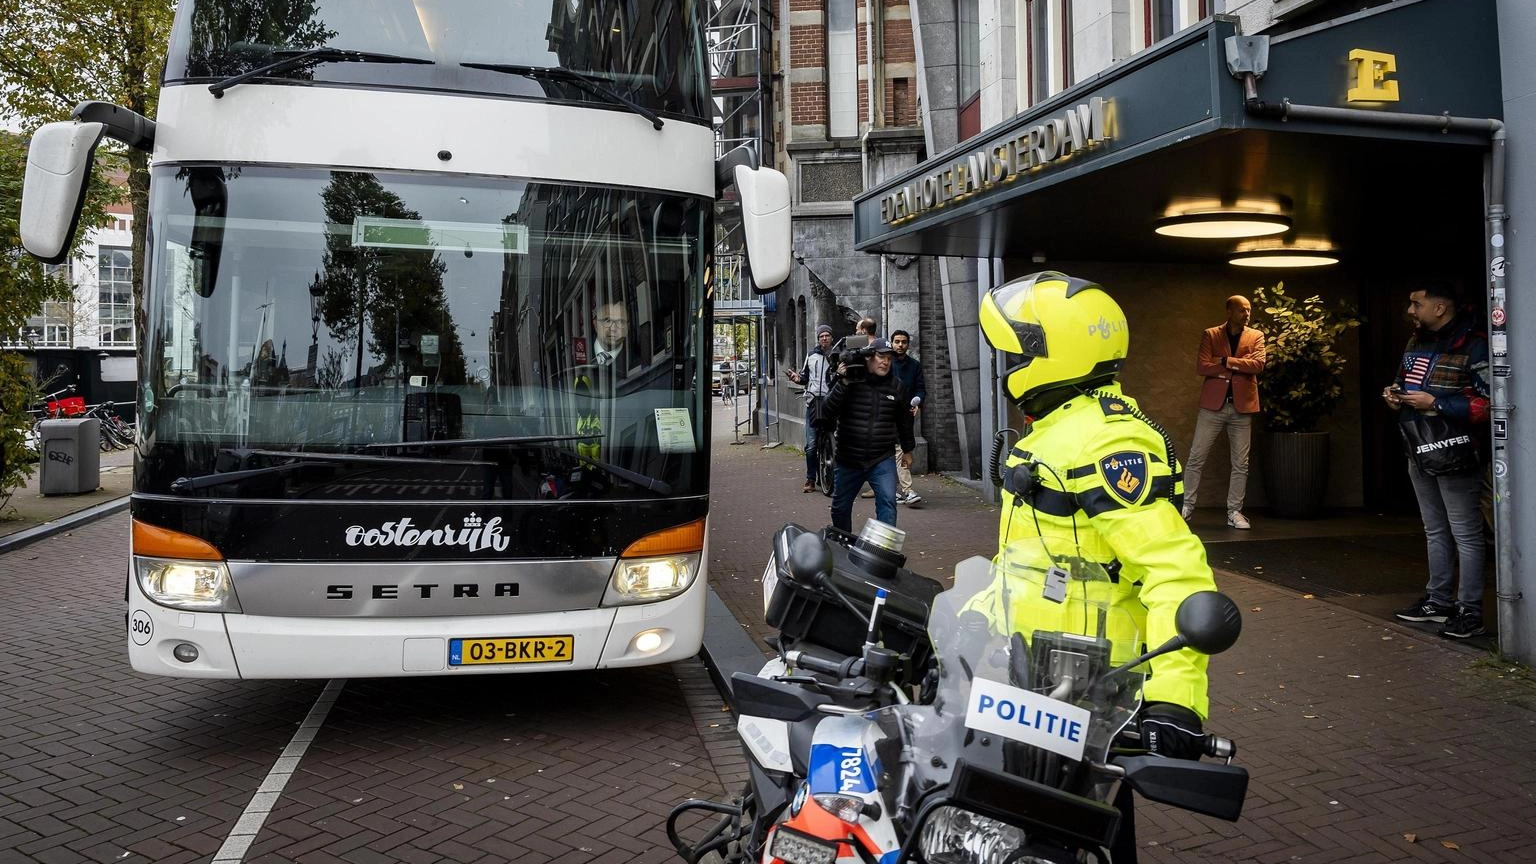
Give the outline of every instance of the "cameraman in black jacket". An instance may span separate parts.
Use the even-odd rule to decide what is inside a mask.
[[[844,353],[836,370],[837,377],[823,408],[837,418],[836,468],[831,513],[833,526],[848,532],[852,531],[852,502],[866,481],[875,492],[877,520],[896,526],[896,445],[900,443],[902,464],[910,467],[915,443],[908,396],[898,378],[891,373],[893,350],[885,338],[875,338],[864,348]]]

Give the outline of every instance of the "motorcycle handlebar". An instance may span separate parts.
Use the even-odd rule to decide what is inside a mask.
[[[1204,736],[1203,754],[1214,758],[1230,760],[1236,756],[1237,746],[1235,742],[1214,734],[1208,734]]]
[[[843,679],[853,677],[855,668],[861,661],[853,657],[844,657],[839,660],[826,658],[800,650],[786,652],[785,659],[790,666]]]
[[[1201,754],[1208,757],[1230,761],[1235,758],[1238,751],[1237,742],[1209,732],[1202,737]],[[1142,741],[1139,731],[1129,728],[1121,732],[1121,741],[1130,746],[1141,747]]]

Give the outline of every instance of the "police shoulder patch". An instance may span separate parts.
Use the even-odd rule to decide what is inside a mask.
[[[1132,412],[1128,403],[1118,398],[1107,396],[1101,396],[1098,400],[1103,414],[1107,417],[1133,417]]]
[[[1127,505],[1134,506],[1139,504],[1146,498],[1150,485],[1150,456],[1146,451],[1126,450],[1107,455],[1097,460],[1097,467],[1105,489],[1113,496]]]

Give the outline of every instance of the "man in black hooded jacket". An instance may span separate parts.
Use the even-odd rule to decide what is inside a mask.
[[[847,364],[839,364],[837,379],[827,397],[824,408],[838,418],[835,482],[831,511],[832,525],[845,531],[852,531],[852,504],[860,488],[867,481],[875,493],[876,519],[894,526],[897,520],[896,503],[897,465],[894,450],[900,444],[902,465],[910,466],[915,445],[909,399],[901,382],[891,372],[893,349],[884,338],[871,340],[862,376],[848,374]]]

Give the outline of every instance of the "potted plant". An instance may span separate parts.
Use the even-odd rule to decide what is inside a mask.
[[[1264,478],[1273,514],[1286,518],[1313,518],[1321,515],[1328,484],[1329,434],[1316,428],[1329,415],[1343,396],[1345,359],[1337,347],[1344,334],[1362,323],[1355,308],[1342,300],[1331,306],[1315,295],[1301,299],[1286,293],[1282,281],[1271,288],[1260,287],[1255,290],[1255,326],[1265,333],[1266,365],[1258,380],[1260,403],[1267,417]]]

